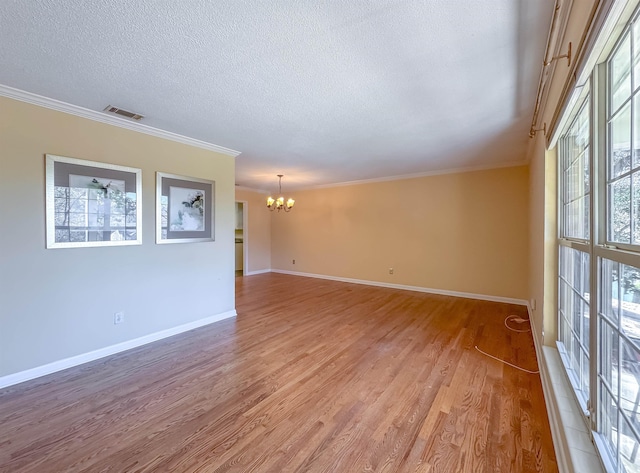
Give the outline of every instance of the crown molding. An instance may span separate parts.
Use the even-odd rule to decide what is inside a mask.
[[[236,190],[253,192],[258,193],[265,194],[269,194],[270,191],[262,189],[253,188],[240,185],[236,185],[235,188]]]
[[[349,181],[311,186],[304,187],[302,186],[287,186],[292,191],[322,189],[336,187],[375,183],[392,181],[413,179],[427,177],[450,174],[455,174],[513,167],[527,166],[529,161],[519,161],[517,162],[511,162],[494,165],[485,165],[462,168],[456,168],[418,173],[391,176],[376,178]]]
[[[163,130],[115,116],[108,115],[104,112],[99,112],[36,94],[0,84],[0,96],[58,111],[91,120],[149,135],[200,148],[233,157],[238,156],[241,152],[175,133]]]

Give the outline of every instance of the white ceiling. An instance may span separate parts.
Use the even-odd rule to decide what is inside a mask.
[[[240,151],[236,161],[236,184],[264,190],[276,187],[278,173],[286,174],[282,186],[291,188],[453,169],[496,166],[524,161],[538,81],[554,0],[277,0],[109,0],[1,0],[0,9],[0,84],[101,112],[109,104],[144,115],[144,124]]]

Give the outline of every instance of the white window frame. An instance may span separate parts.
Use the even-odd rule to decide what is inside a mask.
[[[592,98],[588,84],[583,90],[575,106],[571,117],[559,141],[558,170],[558,266],[557,270],[558,280],[557,322],[558,328],[558,334],[557,347],[578,402],[583,412],[587,415],[589,407],[589,400],[593,394],[586,395],[580,386],[579,375],[574,368],[570,360],[569,350],[560,339],[561,334],[572,328],[563,326],[563,318],[561,314],[560,299],[563,288],[563,280],[561,270],[562,260],[560,256],[563,247],[573,249],[589,255],[590,264],[593,268],[593,258],[591,242],[593,238],[593,173],[593,144],[591,138],[587,147],[590,160],[589,164],[590,174],[589,196],[590,216],[588,238],[580,238],[567,235],[566,228],[567,219],[566,202],[567,188],[566,190],[564,154],[568,152],[567,135],[574,127],[581,113],[586,109],[589,120],[589,137],[593,136],[593,116]],[[591,353],[594,353],[592,346],[584,347],[578,335],[578,341],[581,350],[585,351],[591,367],[593,363]],[[587,301],[583,294],[578,294],[581,299],[588,304],[590,312],[590,320],[593,320],[593,304],[591,298]],[[589,378],[589,392],[592,392],[592,372]],[[593,294],[593,278],[590,278],[590,294]],[[590,327],[589,340],[593,339],[593,331]]]
[[[591,93],[590,106],[590,223],[588,240],[565,235],[566,222],[563,162],[567,152],[563,139],[558,142],[558,248],[567,247],[590,255],[589,337],[590,369],[588,399],[577,385],[577,379],[571,372],[571,365],[560,339],[562,333],[560,309],[560,292],[557,306],[559,350],[579,402],[591,428],[595,442],[607,470],[613,472],[626,471],[621,453],[634,458],[634,465],[640,470],[640,375],[630,374],[640,362],[640,338],[631,339],[622,324],[623,320],[631,320],[634,309],[624,317],[619,281],[616,299],[611,293],[612,281],[604,272],[604,259],[640,269],[640,238],[633,242],[633,185],[630,183],[629,243],[610,241],[608,227],[612,210],[609,204],[609,185],[614,179],[610,178],[608,165],[612,124],[609,63],[628,33],[630,38],[630,97],[620,102],[618,112],[630,102],[629,143],[631,165],[629,170],[615,177],[619,180],[625,176],[640,175],[640,165],[634,169],[633,163],[636,146],[640,151],[640,136],[636,138],[633,134],[640,133],[640,123],[634,125],[634,107],[640,107],[640,78],[636,81],[639,85],[633,90],[634,74],[640,74],[640,70],[633,72],[633,59],[636,49],[640,50],[640,12],[636,11],[621,32],[609,54],[593,70],[580,97],[574,101],[573,110],[564,122],[568,124],[562,134],[562,139],[571,131],[576,116],[583,107],[585,94]],[[618,347],[613,360],[610,356],[604,357],[605,336],[599,333],[600,324],[606,324]],[[631,392],[636,400],[634,407],[628,408],[633,403],[621,395],[624,374],[630,380],[636,379],[637,387]],[[609,441],[603,430],[607,425],[604,418],[599,418],[600,412],[614,414],[618,427],[609,429]],[[599,372],[603,361],[611,362],[609,373],[616,371],[615,386],[608,386],[605,372]],[[613,307],[615,298],[619,313],[614,317],[607,317],[603,312],[605,307]],[[561,288],[561,261],[559,257],[557,271],[559,292]],[[635,39],[631,33],[634,24],[638,24]],[[610,402],[604,403],[605,392],[612,398]],[[626,422],[629,430],[622,428],[620,422]],[[628,443],[634,436],[637,444]],[[624,276],[618,270],[618,281]],[[635,113],[640,121],[640,109]],[[616,437],[613,449],[609,445]],[[630,445],[634,445],[633,452],[629,453]],[[623,364],[631,360],[631,365]],[[640,162],[640,155],[635,159]]]

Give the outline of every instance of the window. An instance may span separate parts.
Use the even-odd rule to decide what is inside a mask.
[[[616,463],[624,465],[623,471],[640,471],[640,388],[640,292],[639,287],[640,269],[607,259],[601,259],[601,306],[598,315],[599,349],[600,353],[598,371],[598,416],[599,421],[598,433],[603,437],[608,456]]]
[[[559,323],[559,348],[573,386],[579,396],[583,409],[586,409],[589,393],[589,338],[590,334],[589,321],[589,270],[590,254],[561,245],[559,255],[560,269],[558,301]]]
[[[637,13],[626,27],[606,60],[593,71],[591,83],[579,101],[558,143],[559,215],[558,266],[558,347],[570,380],[583,409],[589,413],[597,448],[610,472],[640,472],[640,21]],[[596,150],[591,145],[595,138],[605,145]]]
[[[626,30],[606,63],[608,79],[606,85],[608,100],[606,123],[607,136],[606,169],[606,212],[602,219],[595,219],[594,225],[606,227],[606,242],[593,242],[607,244],[606,248],[598,249],[598,263],[599,269],[597,322],[594,326],[598,339],[596,430],[612,465],[619,471],[640,472],[640,388],[640,246],[640,91],[640,48],[640,23],[636,18]]]
[[[637,89],[640,81],[640,55],[632,50],[639,49],[636,43],[640,38],[640,23],[636,23],[628,30],[607,64],[609,79],[609,104],[607,122],[608,127],[607,182],[608,206],[607,237],[610,242],[634,245],[640,245],[640,123],[640,94]]]
[[[580,111],[566,134],[561,140],[562,156],[562,191],[563,219],[562,236],[566,238],[572,238],[584,240],[589,240],[590,234],[589,228],[590,224],[590,173],[589,146],[590,138],[589,99],[584,100]]]
[[[590,144],[589,95],[583,100],[577,115],[560,141],[560,191],[561,235],[559,253],[558,320],[558,348],[583,410],[586,410],[589,398],[590,376],[590,358],[589,351],[590,329],[590,214]]]

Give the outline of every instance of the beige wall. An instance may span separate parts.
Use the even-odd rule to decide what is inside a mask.
[[[557,232],[557,224],[556,163],[555,152],[545,152],[544,140],[535,140],[536,150],[533,154],[530,166],[531,193],[530,226],[531,237],[530,244],[531,262],[530,299],[535,300],[535,307],[532,311],[534,331],[534,335],[540,344],[555,345],[557,326],[556,309],[556,293],[557,279],[556,274],[557,262],[556,258]]]
[[[341,277],[500,297],[526,299],[528,292],[528,167],[506,168],[393,181],[326,188],[295,192],[296,206],[292,213],[272,215],[271,264],[274,269]],[[394,268],[394,275],[389,275],[388,268]]]
[[[246,202],[244,209],[246,214],[247,226],[244,230],[247,262],[246,260],[247,275],[257,272],[269,271],[271,268],[271,213],[266,207],[265,202],[266,196],[260,192],[242,189],[236,189],[235,194],[236,201],[241,201]]]
[[[234,158],[5,98],[0,98],[0,327],[0,377],[99,349],[229,311],[234,309],[233,235],[234,221]],[[135,246],[45,250],[45,153],[142,168],[143,244]],[[155,245],[155,171],[216,180],[216,242]],[[125,311],[125,322],[114,326],[113,315],[117,311]]]

